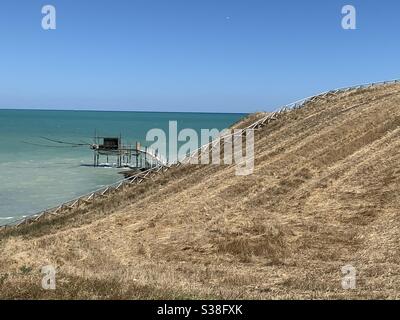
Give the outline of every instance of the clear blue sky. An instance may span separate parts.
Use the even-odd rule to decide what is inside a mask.
[[[0,108],[88,109],[111,110],[244,112],[274,109],[280,105],[324,90],[347,85],[400,77],[400,0],[352,0],[346,1],[296,0],[93,0],[0,0]],[[57,10],[57,31],[44,31],[41,27],[42,5],[53,4]],[[342,30],[341,25],[341,7],[347,4],[353,4],[357,10],[357,30]]]

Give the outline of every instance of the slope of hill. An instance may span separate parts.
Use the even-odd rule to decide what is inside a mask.
[[[234,166],[187,166],[176,168],[145,183],[122,191],[69,213],[0,234],[0,298],[9,298],[247,298],[251,299],[288,298],[400,298],[400,194],[400,139],[400,85],[395,84],[341,93],[316,102],[309,102],[302,108],[288,113],[256,132],[255,169],[253,176],[236,176]],[[40,286],[40,267],[51,264],[57,267],[57,291],[43,291]],[[357,270],[356,289],[344,290],[341,285],[343,275],[340,268],[350,264]]]

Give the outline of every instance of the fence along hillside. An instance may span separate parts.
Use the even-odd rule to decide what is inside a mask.
[[[240,128],[239,132],[231,133],[219,137],[213,141],[197,149],[180,161],[172,164],[161,162],[157,166],[131,176],[111,185],[96,190],[63,203],[56,207],[47,209],[35,214],[13,222],[0,226],[0,231],[28,224],[34,223],[48,216],[54,216],[62,214],[65,210],[69,211],[80,207],[81,205],[91,203],[111,193],[116,192],[125,188],[139,185],[147,180],[172,168],[176,168],[186,164],[189,164],[194,157],[198,157],[205,152],[209,152],[219,144],[224,145],[228,139],[224,139],[229,135],[234,139],[240,139],[246,132],[246,130],[259,130],[270,123],[279,119],[281,115],[298,109],[303,107],[309,102],[317,102],[337,95],[344,92],[348,92],[362,90],[379,86],[394,84],[399,83],[399,79],[394,80],[371,83],[341,88],[328,91],[287,104],[280,108],[276,111],[260,117],[259,119],[243,128]]]

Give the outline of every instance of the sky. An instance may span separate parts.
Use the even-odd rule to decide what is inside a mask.
[[[46,109],[217,112],[248,112],[273,110],[282,105],[329,89],[368,82],[399,78],[400,56],[400,0],[351,0],[345,1],[295,0],[95,0],[0,0],[0,109]],[[357,9],[357,30],[342,29],[342,6],[352,4]],[[57,30],[42,30],[42,8],[45,4],[56,7]]]

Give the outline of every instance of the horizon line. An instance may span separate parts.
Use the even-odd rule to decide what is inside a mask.
[[[250,114],[258,111],[250,112],[216,112],[208,111],[210,112],[204,111],[159,111],[131,110],[104,110],[82,109],[56,109],[36,108],[0,108],[0,111],[40,111],[69,112],[118,112],[141,113],[185,113],[208,114]]]

